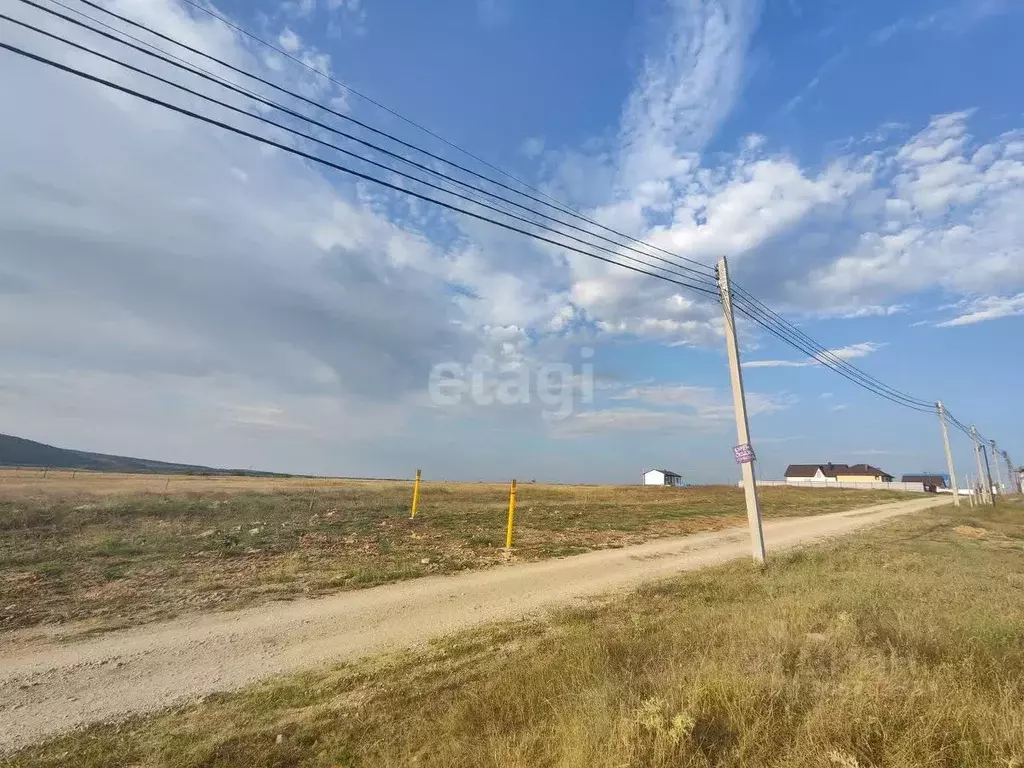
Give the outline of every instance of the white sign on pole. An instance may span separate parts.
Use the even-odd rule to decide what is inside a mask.
[[[744,443],[733,448],[734,456],[737,464],[753,463],[756,458],[752,446],[748,443]]]

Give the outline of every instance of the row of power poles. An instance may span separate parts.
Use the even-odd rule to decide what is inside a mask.
[[[766,558],[761,512],[753,464],[756,458],[751,446],[744,388],[730,288],[727,259],[723,256],[717,264],[717,281],[725,319],[725,333],[737,431],[738,444],[734,449],[735,457],[741,468],[753,557],[756,563],[764,565]],[[994,504],[995,493],[987,449],[973,426],[971,434],[978,466],[978,476],[984,503]],[[1005,491],[1021,493],[1020,478],[1006,452],[998,453],[995,441],[989,441],[998,484]],[[935,404],[939,414],[955,507],[960,507],[960,497],[948,432],[946,411],[941,401]],[[1008,474],[1007,485],[1003,487],[998,460],[1000,456],[1004,459]],[[971,502],[976,501],[972,488]]]
[[[969,488],[969,496],[972,506],[976,501],[975,494],[977,493],[979,503],[994,505],[997,492],[1002,493],[1022,493],[1020,476],[1006,451],[999,451],[995,440],[990,440],[988,446],[980,437],[976,428],[973,424],[970,428],[970,435],[973,446],[977,468],[978,488]],[[951,481],[955,507],[960,505],[960,498],[948,433],[948,417],[942,402],[938,401],[936,405],[940,421],[948,469]],[[1007,482],[1003,484],[999,458],[1002,458],[1007,470]],[[993,463],[995,467],[996,481],[993,483],[992,470]],[[988,460],[990,448],[992,461]]]

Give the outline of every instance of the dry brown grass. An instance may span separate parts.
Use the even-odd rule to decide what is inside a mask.
[[[201,766],[572,766],[720,766],[950,768],[1024,765],[1024,504],[988,510],[935,510],[844,541],[775,558],[765,574],[742,563],[689,574],[595,608],[568,612],[542,623],[500,626],[452,638],[431,649],[277,680],[246,691],[117,726],[96,727],[14,756],[11,767],[76,765],[86,768],[115,765],[197,768]],[[962,528],[986,529],[985,537],[960,535]]]
[[[482,567],[502,562],[507,499],[505,485],[425,483],[417,520],[408,520],[411,485],[403,482],[176,476],[167,476],[51,473],[16,471],[0,474],[0,626],[3,630],[73,622],[73,631],[103,630],[165,618],[189,611],[235,608],[263,601],[318,595],[425,575]],[[743,496],[739,489],[713,486],[687,489],[597,486],[548,486],[520,485],[514,558],[532,560],[743,524]],[[831,512],[907,496],[897,493],[767,487],[762,494],[768,517]]]
[[[42,469],[0,469],[0,499],[16,501],[25,498],[60,498],[84,495],[102,496],[151,493],[192,494],[301,491],[329,487],[358,484],[364,485],[390,484],[395,481],[297,477],[254,477],[250,476],[123,473]]]

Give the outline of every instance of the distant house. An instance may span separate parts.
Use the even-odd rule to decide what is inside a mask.
[[[793,464],[788,467],[785,474],[786,483],[797,484],[807,482],[826,482],[847,483],[870,482],[892,482],[895,477],[872,465],[862,464],[849,465],[845,464],[835,464],[830,462],[825,464]]]
[[[837,477],[840,482],[892,482],[895,477],[874,466],[865,464],[856,464],[851,466],[840,465],[836,465],[836,473]]]
[[[838,482],[831,464],[817,464],[811,465],[797,464],[793,464],[788,466],[785,475],[786,483],[816,482]]]
[[[682,481],[681,475],[664,469],[653,469],[643,473],[643,484],[646,486],[682,486]]]
[[[922,483],[926,492],[936,492],[940,489],[947,489],[945,477],[940,475],[916,474],[914,475],[903,475],[902,482],[907,483]]]

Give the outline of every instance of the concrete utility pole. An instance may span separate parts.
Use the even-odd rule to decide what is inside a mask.
[[[952,454],[948,434],[945,411],[941,401],[937,401],[936,405],[939,415],[947,462],[947,466],[950,476],[953,495],[953,502],[955,507],[960,507],[960,502],[959,493]]]
[[[981,457],[981,445],[976,428],[973,424],[971,427],[971,435],[976,459],[979,485],[981,492],[981,499],[982,503],[991,504],[992,500],[990,493],[984,482],[984,472]]]
[[[1007,462],[1007,494],[1020,494],[1020,489],[1017,485],[1017,483],[1020,478],[1014,470],[1014,463],[1010,460],[1010,456],[1005,450],[1002,454],[1002,461]]]
[[[995,440],[990,440],[992,460],[995,465],[996,475],[997,487],[1001,493],[1006,492],[1002,482],[998,458],[998,454]]]
[[[990,463],[986,445],[983,442],[979,445],[984,462],[985,468],[985,473],[991,504],[995,506],[995,495],[996,497],[995,487],[993,483]]]
[[[749,428],[735,322],[730,291],[727,262],[723,256],[718,262],[717,271],[718,285],[725,318],[725,331],[738,440],[738,444],[734,450],[736,459],[740,464],[745,493],[747,514],[751,537],[753,559],[759,564],[764,564],[766,559],[761,514],[753,464],[755,457],[750,443]]]

